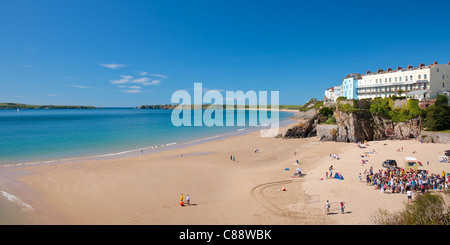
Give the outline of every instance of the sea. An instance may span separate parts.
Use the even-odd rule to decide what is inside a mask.
[[[259,117],[259,112],[255,114],[245,109],[245,126],[237,126],[238,110],[223,110],[224,125],[227,117],[233,115],[235,126],[206,126],[203,122],[201,126],[175,126],[172,122],[172,110],[124,108],[103,108],[99,109],[0,109],[0,165],[23,164],[92,158],[120,157],[129,155],[144,154],[217,138],[220,136],[246,133],[252,130],[259,130],[261,125],[258,119],[258,126],[250,126],[251,117]],[[279,111],[279,118],[280,125],[292,122],[290,118],[293,114],[289,112]],[[192,113],[191,119],[193,124],[195,115]],[[271,115],[269,110],[268,116],[270,120]]]

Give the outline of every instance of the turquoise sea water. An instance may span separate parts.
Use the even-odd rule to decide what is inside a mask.
[[[245,112],[247,126],[219,127],[215,126],[209,127],[205,126],[175,127],[171,121],[172,110],[142,110],[123,108],[107,108],[103,109],[23,109],[19,111],[13,110],[0,110],[0,164],[8,164],[34,162],[94,156],[113,153],[117,153],[144,148],[191,141],[250,128],[248,124],[250,115],[249,111]],[[288,120],[292,113],[286,112],[279,112],[279,118],[280,122]],[[234,113],[235,121],[237,118],[236,111],[228,111],[222,115],[225,121],[227,113]]]

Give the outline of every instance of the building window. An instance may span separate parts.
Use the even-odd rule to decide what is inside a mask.
[[[391,78],[389,78],[389,82],[391,82]]]
[[[419,73],[418,77],[419,81],[421,79],[421,75]]]
[[[424,74],[424,79],[427,79],[427,74]]]
[[[410,78],[411,82],[413,80],[413,76],[411,74]]]
[[[439,72],[439,68],[437,68],[437,72]]]
[[[408,77],[406,75],[405,77],[405,81],[408,81]]]
[[[442,75],[442,79],[445,79],[445,75]]]
[[[399,81],[401,82],[402,81],[402,77],[399,77]]]

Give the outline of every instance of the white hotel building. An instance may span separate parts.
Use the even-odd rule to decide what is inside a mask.
[[[401,95],[409,98],[413,98],[421,100],[434,99],[437,94],[449,94],[450,90],[450,62],[447,64],[438,64],[435,61],[433,64],[426,66],[422,63],[417,67],[408,66],[407,68],[397,67],[396,71],[389,68],[385,71],[378,69],[376,73],[372,73],[369,71],[358,80],[357,93],[358,99],[382,97],[390,97],[394,95],[398,96],[399,90],[403,91]]]

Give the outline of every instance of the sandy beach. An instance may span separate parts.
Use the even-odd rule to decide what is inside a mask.
[[[450,148],[450,144],[423,144],[415,140],[370,142],[362,149],[353,143],[320,142],[318,138],[292,139],[261,137],[259,131],[168,151],[116,159],[92,160],[18,166],[0,167],[0,190],[13,195],[31,208],[24,210],[31,218],[34,224],[101,224],[206,225],[340,225],[353,225],[371,224],[371,216],[380,208],[395,211],[402,208],[407,199],[406,194],[383,194],[359,180],[358,175],[371,167],[375,170],[382,169],[381,163],[387,159],[395,159],[402,166],[404,157],[413,156],[426,165],[422,167],[433,173],[450,172],[450,163],[439,163],[437,158]],[[324,178],[331,165],[343,176],[343,180]],[[191,205],[180,206],[180,194],[190,195]],[[324,215],[324,204],[328,199],[331,204],[331,215]],[[363,165],[361,155],[373,149],[377,152],[364,159],[369,161]],[[345,214],[340,214],[337,204],[343,200],[346,204]],[[293,177],[296,168],[301,168],[305,176],[298,178]],[[329,154],[338,153],[340,160],[330,159]],[[291,125],[279,129],[284,133]],[[396,152],[402,146],[404,152]],[[235,161],[231,160],[230,156],[235,156]]]

